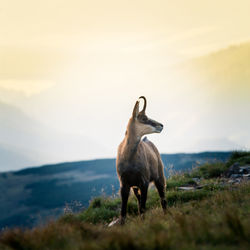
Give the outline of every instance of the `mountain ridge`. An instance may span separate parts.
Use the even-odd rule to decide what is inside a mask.
[[[11,168],[14,170],[29,165],[40,165],[49,162],[55,163],[59,161],[59,159],[63,160],[75,158],[80,154],[85,155],[85,151],[89,151],[94,148],[99,148],[100,152],[105,151],[102,146],[85,136],[81,135],[68,134],[49,127],[34,119],[18,108],[12,105],[7,104],[0,101],[0,172]],[[5,153],[5,159],[7,156],[6,151],[9,151],[10,157],[3,161],[3,155],[1,158],[1,155]],[[15,160],[14,154],[16,151],[16,157],[20,159],[19,162]],[[66,152],[71,154],[71,158],[65,155]],[[23,157],[18,157],[19,155],[23,155]],[[6,148],[4,152],[3,148]],[[76,157],[72,157],[73,154]]]

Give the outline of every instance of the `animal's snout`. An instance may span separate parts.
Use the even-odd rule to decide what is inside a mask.
[[[159,127],[157,128],[163,129],[164,126],[162,125],[164,124],[158,123],[156,127]]]
[[[157,132],[161,132],[162,131],[164,126],[162,125],[164,124],[158,123],[156,127]]]

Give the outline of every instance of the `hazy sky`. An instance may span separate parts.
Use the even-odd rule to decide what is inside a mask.
[[[166,125],[162,134],[149,136],[157,143],[161,152],[170,152],[210,150],[224,150],[248,147],[250,146],[245,130],[234,121],[230,121],[232,129],[228,130],[224,127],[231,111],[228,106],[220,109],[225,103],[209,90],[209,86],[201,86],[198,93],[195,85],[186,79],[184,75],[176,77],[172,70],[172,66],[194,57],[201,56],[228,46],[250,40],[250,1],[218,0],[201,1],[197,0],[127,1],[110,0],[100,1],[81,1],[44,0],[0,1],[0,92],[4,90],[4,95],[0,96],[3,101],[19,107],[30,116],[49,126],[66,133],[72,133],[86,136],[106,149],[102,152],[85,152],[77,158],[110,157],[115,156],[118,143],[122,140],[129,117],[136,99],[141,95],[148,96],[148,115]],[[76,158],[68,154],[68,160]],[[214,124],[210,119],[218,119]]]

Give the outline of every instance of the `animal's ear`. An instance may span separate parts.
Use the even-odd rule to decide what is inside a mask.
[[[135,104],[133,111],[132,117],[134,118],[132,119],[137,119],[137,117],[139,113],[139,102],[138,100]]]

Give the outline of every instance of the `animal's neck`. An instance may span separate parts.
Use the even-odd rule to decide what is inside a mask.
[[[138,136],[133,129],[128,129],[126,132],[125,141],[124,154],[125,154],[127,159],[132,159],[136,152],[141,139],[141,136]]]

